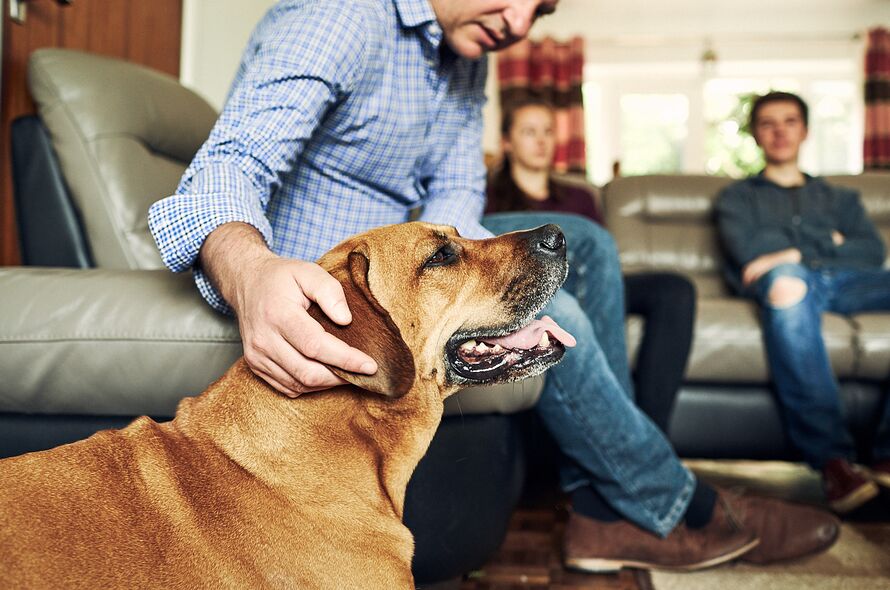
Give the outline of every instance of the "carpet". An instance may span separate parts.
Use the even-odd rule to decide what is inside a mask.
[[[890,522],[855,522],[848,520],[843,525],[838,542],[826,553],[789,563],[760,566],[737,563],[694,573],[652,572],[651,580],[654,590],[890,590]],[[774,462],[687,461],[688,465],[704,480],[720,485],[743,487],[750,491],[801,502],[820,503],[822,499],[819,476],[803,465]]]

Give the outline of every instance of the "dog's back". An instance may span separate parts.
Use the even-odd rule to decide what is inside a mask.
[[[197,587],[411,587],[412,537],[387,502],[375,502],[380,483],[367,469],[343,469],[343,464],[374,463],[372,458],[313,455],[314,450],[290,446],[274,433],[236,432],[257,420],[263,423],[264,410],[282,403],[307,407],[340,407],[354,392],[332,390],[313,399],[290,401],[266,390],[240,362],[218,383],[200,397],[185,400],[173,422],[158,424],[143,416],[121,431],[103,431],[84,441],[0,462],[0,587],[64,587],[68,588]],[[307,429],[323,423],[327,435],[305,432],[304,440],[317,440],[323,446],[340,435],[349,440],[350,424],[333,420],[326,412],[309,409],[303,416]],[[281,467],[273,474],[255,473],[252,458],[265,453],[277,454]],[[231,419],[232,436],[215,438],[196,426],[206,421],[211,430],[226,431],[218,424],[223,412]],[[241,435],[249,441],[237,461],[229,448]],[[273,403],[250,403],[251,396],[264,396]],[[298,473],[298,486],[284,479]],[[334,404],[323,402],[332,396],[341,397]],[[352,439],[353,450],[364,447]]]

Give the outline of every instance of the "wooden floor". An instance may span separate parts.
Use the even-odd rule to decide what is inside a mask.
[[[547,507],[521,508],[514,513],[506,538],[499,551],[481,570],[471,573],[459,586],[460,590],[575,590],[590,589],[613,590],[652,590],[648,572],[626,570],[614,575],[593,575],[569,571],[562,566],[560,555],[561,541],[567,516],[564,504],[560,502]]]

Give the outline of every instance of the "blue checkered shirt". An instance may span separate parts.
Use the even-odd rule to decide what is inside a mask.
[[[177,272],[193,269],[197,286],[209,304],[223,312],[231,311],[195,261],[206,237],[221,224],[238,220],[256,227],[274,253],[295,259],[314,260],[343,239],[376,226],[405,222],[414,208],[422,207],[421,220],[456,226],[465,237],[478,238],[490,235],[479,223],[484,207],[485,172],[481,152],[481,139],[486,60],[464,60],[443,47],[443,35],[427,0],[296,0],[279,2],[260,22],[251,37],[223,111],[209,137],[184,174],[175,195],[156,202],[149,211],[149,225],[166,266]]]

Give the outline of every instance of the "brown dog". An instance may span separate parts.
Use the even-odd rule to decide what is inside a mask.
[[[350,385],[292,399],[280,395],[251,373],[242,359],[200,396],[181,401],[174,421],[160,424],[142,416],[122,431],[102,431],[85,441],[0,462],[0,587],[5,588],[414,588],[410,566],[414,539],[401,521],[406,486],[440,422],[444,398],[467,384],[513,380],[539,373],[562,357],[563,345],[542,335],[547,332],[573,343],[557,326],[532,320],[567,276],[564,236],[555,225],[481,241],[462,240],[452,228],[413,223],[377,229],[349,239],[323,256],[319,263],[342,283],[354,320],[345,329],[326,320],[316,308],[311,312],[329,331],[377,359],[380,369],[373,377],[337,371]]]

